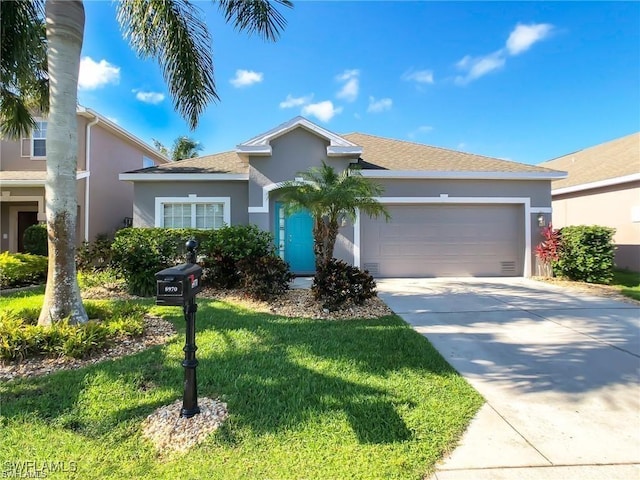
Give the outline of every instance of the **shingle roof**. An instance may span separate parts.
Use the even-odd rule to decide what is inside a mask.
[[[640,173],[640,131],[633,134],[566,155],[540,164],[540,166],[567,171],[570,175],[565,179],[553,181],[552,189],[558,189],[596,182]]]
[[[343,137],[363,147],[362,159],[369,164],[390,170],[445,171],[474,172],[552,172],[551,169],[457,151],[421,144],[358,133],[343,135]]]
[[[249,171],[248,163],[232,151],[231,151],[168,163],[162,165],[131,171],[125,173],[155,173],[159,174],[166,173],[196,173],[219,174],[247,174]]]
[[[359,133],[351,133],[341,137],[363,148],[359,163],[366,169],[381,169],[401,171],[462,172],[556,173],[551,169],[436,147]],[[225,152],[133,171],[126,173],[152,173],[156,174],[169,173],[233,173],[246,174],[250,170],[245,156],[240,156],[234,151]]]

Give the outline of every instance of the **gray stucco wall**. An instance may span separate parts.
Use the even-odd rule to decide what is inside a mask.
[[[385,189],[383,196],[392,197],[438,197],[442,194],[446,194],[450,197],[527,197],[531,198],[531,207],[551,207],[551,194],[550,181],[512,180],[457,180],[435,179],[431,180],[395,179],[371,179],[377,183],[381,184]]]
[[[188,197],[191,193],[200,197],[231,197],[231,225],[243,225],[249,222],[247,198],[247,181],[200,182],[135,182],[134,193],[135,201],[133,215],[133,227],[153,227],[155,223],[155,197]]]

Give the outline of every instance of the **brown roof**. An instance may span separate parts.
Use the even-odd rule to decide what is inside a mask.
[[[457,151],[421,144],[358,133],[353,133],[342,136],[363,148],[362,159],[369,164],[390,170],[444,171],[477,172],[553,172],[546,168]]]
[[[249,170],[248,162],[232,151],[215,154],[172,162],[157,166],[131,171],[126,173],[196,173],[219,174],[248,174]]]
[[[569,174],[567,179],[553,181],[552,185],[553,189],[558,189],[636,174],[640,173],[640,131],[633,134],[566,155],[540,164],[540,166],[567,171]]]
[[[359,133],[351,133],[341,137],[363,148],[360,163],[367,169],[383,169],[401,171],[481,172],[544,173],[556,173],[551,169],[483,156],[415,143],[391,139]],[[248,162],[235,152],[231,151],[200,157],[132,171],[128,173],[248,173],[249,169]]]

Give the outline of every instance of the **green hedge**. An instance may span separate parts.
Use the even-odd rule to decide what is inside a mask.
[[[272,235],[253,226],[231,226],[213,230],[146,228],[126,228],[118,231],[112,244],[113,264],[125,281],[129,292],[134,295],[145,296],[155,295],[155,273],[163,269],[185,261],[185,241],[194,237],[200,245],[197,251],[200,263],[203,268],[203,284],[227,287],[235,287],[239,285],[241,278],[238,262],[243,259],[275,255],[275,248]]]
[[[42,283],[46,280],[48,265],[48,261],[47,257],[29,254],[3,252],[0,255],[0,289],[24,286]]]
[[[609,283],[613,276],[614,258],[614,251],[613,236],[615,232],[614,228],[599,226],[586,226],[570,226],[560,229],[561,238],[559,259],[554,265],[555,273],[573,280],[595,283]]]

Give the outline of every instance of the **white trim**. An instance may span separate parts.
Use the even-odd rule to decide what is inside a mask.
[[[588,183],[557,189],[551,191],[552,196],[592,189],[622,184],[640,180],[640,173],[619,177]]]
[[[199,197],[194,194],[190,194],[186,197],[155,197],[155,218],[154,223],[155,227],[165,228],[164,227],[163,205],[166,203],[188,203],[192,204],[199,203],[223,203],[223,223],[226,225],[231,225],[230,219],[231,211],[231,197]]]
[[[296,128],[301,127],[329,141],[330,145],[326,148],[328,157],[349,156],[358,156],[362,154],[362,147],[359,146],[336,134],[325,129],[301,116],[298,116],[266,132],[252,138],[236,146],[236,153],[260,156],[270,156],[272,153],[270,142]]]
[[[30,141],[30,160],[46,160],[46,155],[42,156],[34,156],[34,150],[35,152],[34,143],[35,140],[45,140],[45,149],[46,151],[47,144],[46,133],[44,138],[38,137],[40,138],[34,138],[34,129],[32,129],[31,134],[29,139]],[[43,117],[36,117],[32,120],[37,123],[47,123],[47,131],[48,129],[48,120]],[[22,150],[22,144],[21,147]]]
[[[376,200],[381,203],[387,205],[420,204],[520,204],[524,206],[525,248],[523,266],[523,277],[530,277],[532,273],[531,260],[531,209],[529,197],[377,197]],[[356,243],[354,233],[354,265],[355,263],[355,251],[360,251],[360,243]]]
[[[353,225],[354,232],[353,233],[353,261],[354,266],[360,268],[361,266],[361,249],[360,251],[361,235],[360,220],[361,216],[359,208],[356,208],[356,214],[355,221]]]
[[[417,179],[457,179],[492,180],[553,180],[567,178],[567,172],[494,172],[472,171],[430,171],[404,170],[360,170],[361,176],[369,178]]]
[[[269,213],[269,202],[270,192],[277,189],[281,187],[290,181],[283,181],[281,182],[273,183],[262,187],[262,206],[248,206],[248,213]],[[305,181],[301,177],[297,177],[293,180],[296,182],[303,183],[311,183],[313,182]]]
[[[8,179],[4,180],[0,180],[0,186],[5,186],[22,187],[45,186],[46,182],[46,179]],[[90,176],[89,172],[85,171],[78,171],[76,175],[76,180],[84,179]]]
[[[169,181],[246,181],[249,179],[249,174],[207,174],[185,173],[121,173],[119,176],[119,180],[124,181],[152,181],[156,182]]]
[[[18,244],[18,212],[38,212],[38,217],[40,217],[38,210],[39,206],[28,205],[30,206],[9,206],[9,252],[17,252]]]

